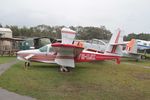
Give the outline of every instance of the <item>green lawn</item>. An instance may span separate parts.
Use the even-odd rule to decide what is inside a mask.
[[[10,62],[16,59],[16,57],[9,56],[11,57],[5,56],[0,56],[0,64],[1,64],[5,63]]]
[[[126,64],[128,63],[129,64],[139,66],[144,66],[142,67],[146,66],[150,67],[150,60],[141,60],[137,61],[134,59],[126,58],[122,58],[121,61]]]
[[[76,65],[76,68],[71,71],[72,72],[66,73],[58,72],[58,66],[56,65],[51,65],[35,63],[32,63],[32,66],[27,70],[25,70],[21,67],[23,67],[23,63],[21,62],[17,63],[3,74],[0,77],[0,87],[2,87],[9,90],[23,95],[27,95],[36,98],[40,100],[149,100],[150,98],[150,69],[143,68],[143,67],[139,67],[140,65],[138,64],[133,66],[132,64],[133,63],[128,61],[129,64],[125,64],[123,63],[119,65],[118,65],[111,61],[103,61],[105,62],[85,63],[81,63]],[[141,64],[141,66],[145,66],[145,62],[144,65]]]

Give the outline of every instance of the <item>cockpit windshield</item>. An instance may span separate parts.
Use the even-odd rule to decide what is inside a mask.
[[[47,52],[48,46],[46,46],[48,45],[44,46],[40,48],[39,49],[40,52]]]
[[[54,50],[51,46],[45,45],[47,46],[44,46],[40,48],[39,49],[40,52],[54,52]]]

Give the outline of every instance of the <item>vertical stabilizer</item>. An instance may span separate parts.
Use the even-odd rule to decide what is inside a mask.
[[[130,53],[135,53],[136,55],[137,51],[137,41],[134,39],[130,39],[132,40],[128,43],[127,43],[126,47],[126,51]]]
[[[119,55],[118,56],[122,55],[122,46],[119,44],[123,43],[123,36],[121,36],[121,30],[119,30],[117,34],[113,34],[107,47],[105,51],[105,54],[115,55]]]

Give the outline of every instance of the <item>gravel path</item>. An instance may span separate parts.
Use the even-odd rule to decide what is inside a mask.
[[[0,65],[0,75],[3,73],[14,64],[18,62],[16,61],[18,60],[10,62],[9,63],[1,64]]]
[[[4,89],[0,88],[0,100],[36,100],[36,99],[26,96],[24,96],[11,92]],[[4,64],[0,64],[0,75],[3,73],[14,64],[18,63],[17,62],[17,60]]]
[[[18,94],[8,91],[4,89],[0,88],[0,100],[36,100],[36,99],[26,96],[22,96]]]

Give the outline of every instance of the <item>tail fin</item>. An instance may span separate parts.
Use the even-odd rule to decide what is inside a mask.
[[[116,55],[121,56],[122,54],[122,48],[121,43],[123,43],[123,36],[121,36],[121,30],[118,30],[120,31],[116,34],[113,34],[107,47],[104,53],[105,54]]]
[[[76,32],[68,28],[62,28],[61,32],[62,40],[62,44],[72,44],[76,34]]]
[[[126,51],[130,53],[137,53],[137,41],[134,39],[130,39],[132,40],[128,43],[127,43],[126,47]]]

